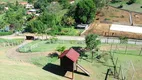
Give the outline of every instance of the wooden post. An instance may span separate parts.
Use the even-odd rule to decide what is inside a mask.
[[[135,41],[135,45],[137,42],[137,38]]]
[[[142,52],[142,47],[139,54],[140,56]]]
[[[115,52],[117,51],[117,45],[116,43]]]
[[[73,63],[73,68],[72,75],[72,79],[70,80],[74,80],[74,64],[76,63]]]
[[[118,75],[118,79],[120,79],[121,69],[121,64],[120,66]]]
[[[110,69],[111,70],[110,67],[107,71],[105,78],[105,80],[107,80]]]
[[[136,71],[135,69],[132,61],[130,61],[131,64],[134,72],[133,73],[131,80],[135,79],[134,78],[134,75]]]
[[[76,65],[76,72],[78,68]],[[78,63],[78,59],[76,63],[77,65]]]
[[[111,49],[110,51],[112,51],[112,43],[111,46],[110,50]]]
[[[127,46],[126,44],[125,55],[127,51]]]

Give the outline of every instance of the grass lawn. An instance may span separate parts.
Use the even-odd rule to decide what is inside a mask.
[[[127,5],[126,2],[122,2],[114,3],[110,3],[110,5],[116,7],[120,6],[120,4],[123,4],[123,8],[121,9],[126,9],[126,10],[138,12],[142,12],[142,8],[140,8],[142,5],[142,0],[138,0],[137,2],[130,5]]]
[[[15,61],[12,60],[7,58],[5,54],[5,51],[9,49],[10,49],[10,47],[6,47],[4,48],[0,48],[0,80],[65,80],[65,78],[52,74],[51,73],[44,70],[43,69],[32,64],[27,63],[23,62]]]
[[[30,64],[28,63],[16,61],[11,60],[6,57],[5,52],[7,50],[11,48],[12,47],[7,47],[3,48],[0,48],[0,67],[0,80],[46,80],[44,79],[51,80],[68,80],[68,79],[61,76],[62,75],[56,74],[57,73],[62,73],[62,71],[60,70],[56,70],[60,65],[60,60],[56,57],[50,58],[52,57],[43,56],[39,57],[35,57],[30,60],[31,63]],[[91,58],[90,52],[85,53],[88,55],[89,55],[88,60],[87,58],[83,60],[84,59],[79,59],[78,63],[82,66],[90,73],[90,77],[77,73],[75,73],[75,80],[104,80],[105,76],[106,73],[108,68],[112,68],[112,63],[110,59],[107,61],[103,58],[100,59],[100,61],[94,60],[94,62],[93,63],[89,62],[91,61],[90,57]],[[142,56],[129,55],[123,54],[118,54],[122,52],[117,52],[119,53],[114,53],[115,60],[118,56],[118,64],[116,65],[120,66],[120,64],[124,66],[125,67],[127,67],[126,61],[132,61],[136,70],[134,80],[141,80],[142,78],[141,73],[142,75],[142,64],[141,66],[142,60]],[[38,51],[43,48],[46,50],[54,50],[59,45],[63,45],[68,47],[75,46],[81,46],[85,47],[85,44],[76,44],[76,42],[68,42],[51,44],[46,44],[47,41],[33,41],[33,42],[27,45],[27,46],[31,44],[32,45],[36,43],[37,43],[41,44],[37,47],[43,47],[38,50]],[[109,75],[108,80],[114,80],[112,76],[110,76]],[[128,73],[131,73],[132,67],[130,67]],[[52,71],[55,67],[55,73],[52,72],[49,70],[52,69]],[[128,74],[128,80],[131,80],[129,79],[131,75],[132,74]],[[79,72],[83,73],[82,71],[78,69]],[[107,46],[107,44],[106,44],[101,46]],[[42,51],[44,51],[44,50],[40,50]],[[120,44],[123,45],[125,44]]]
[[[13,45],[17,45],[21,44],[24,40],[25,39],[1,39],[0,37],[0,46],[4,46]]]
[[[99,60],[102,62],[100,62],[96,60],[95,59],[93,63],[89,62],[91,61],[91,59],[83,60],[84,59],[79,59],[78,63],[82,66],[90,73],[90,77],[88,76],[83,75],[78,73],[75,73],[75,80],[103,80],[105,79],[105,75],[107,71],[108,68],[114,69],[110,66],[112,66],[112,63],[110,59],[106,62],[105,61],[103,58]],[[141,73],[142,75],[142,70],[141,66],[142,68],[141,62],[142,64],[142,56],[127,55],[125,54],[114,54],[115,56],[115,60],[118,56],[118,65],[117,65],[119,68],[120,64],[125,67],[127,68],[127,66],[126,62],[131,60],[133,63],[136,70],[134,80],[141,80],[142,78]],[[47,57],[42,57],[38,58],[34,58],[34,60],[32,60],[32,64],[33,63],[36,65],[41,67],[42,69],[44,66],[49,67],[53,67],[51,68],[56,69],[55,65],[58,66],[60,66],[60,60],[55,59],[54,58],[52,62],[46,63],[48,59],[49,60]],[[114,76],[110,76],[109,75],[108,80],[114,80],[113,77]],[[127,77],[129,76],[129,77],[128,80],[130,80],[129,78],[131,78],[131,76],[132,75],[128,74]],[[127,71],[129,72],[127,73],[131,72],[132,68],[133,67],[128,68],[131,70],[129,71]],[[82,73],[84,73],[79,69],[77,70]],[[59,72],[59,73],[63,73],[61,72],[63,71]],[[85,53],[88,54],[90,53]],[[57,73],[52,73],[55,74]],[[53,59],[49,59],[51,60]],[[51,64],[53,65],[50,65]],[[50,70],[49,71],[50,73]]]

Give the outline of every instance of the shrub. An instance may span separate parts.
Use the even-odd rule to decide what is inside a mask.
[[[66,35],[73,36],[78,35],[78,31],[76,29],[72,28],[62,28],[61,33],[60,31],[59,35]]]
[[[58,46],[56,49],[56,51],[61,52],[61,53],[67,48],[64,46]]]
[[[118,8],[123,8],[123,7],[122,3],[119,7],[118,5]]]
[[[128,38],[123,36],[121,36],[119,37],[120,41],[120,44],[123,44],[128,42]]]
[[[128,0],[130,1],[126,3],[129,5],[130,5],[136,2],[138,0]]]
[[[50,43],[56,43],[58,40],[59,39],[55,37],[51,37],[53,38],[50,38]]]
[[[8,32],[0,32],[0,36],[10,35],[14,33],[10,31]]]

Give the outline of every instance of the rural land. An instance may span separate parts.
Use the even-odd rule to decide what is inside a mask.
[[[0,80],[142,80],[142,0],[0,0]]]

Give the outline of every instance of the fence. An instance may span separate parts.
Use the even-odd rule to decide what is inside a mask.
[[[101,42],[106,44],[108,45],[103,45],[103,47],[108,47],[106,49],[107,51],[111,51],[115,53],[127,54],[134,55],[142,55],[142,44],[141,46],[142,42],[141,40],[136,40],[128,39],[127,43],[120,43],[121,41],[120,40],[115,38],[116,39],[110,38],[109,39],[107,38],[102,40],[101,41]]]

